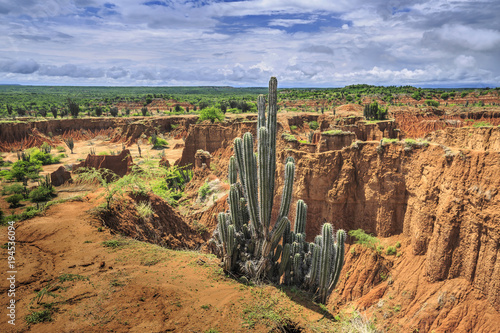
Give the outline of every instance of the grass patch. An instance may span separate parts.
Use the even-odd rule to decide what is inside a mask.
[[[296,142],[297,140],[295,136],[289,133],[286,133],[286,132],[282,134],[282,138],[286,141],[291,142]]]
[[[348,232],[349,236],[357,238],[355,244],[359,244],[371,249],[376,250],[377,246],[380,242],[380,240],[371,234],[367,234],[363,229],[358,229],[354,230],[351,230]]]
[[[25,317],[25,321],[30,325],[31,324],[36,324],[38,323],[52,321],[52,311],[48,309],[44,309],[44,310],[33,312]]]
[[[101,244],[102,246],[114,249],[121,248],[126,246],[129,245],[130,241],[129,240],[121,239],[112,239],[114,240],[103,241]]]
[[[489,127],[493,126],[488,122],[484,121],[478,121],[480,122],[476,122],[471,126],[475,128],[484,127]]]
[[[344,135],[353,134],[353,133],[349,131],[345,131],[338,129],[334,129],[336,130],[331,130],[322,132],[321,134],[324,135],[333,136],[340,135]]]

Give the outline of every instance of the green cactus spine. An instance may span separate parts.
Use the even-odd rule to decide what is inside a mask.
[[[304,234],[305,236],[306,230],[306,222],[307,210],[307,206],[303,200],[299,199],[297,202],[296,207],[296,212],[294,228],[294,232],[297,233]]]
[[[231,156],[229,162],[228,172],[228,176],[230,184],[234,184],[237,183],[237,176],[238,176],[237,172],[237,168],[236,161],[234,156]]]
[[[334,289],[340,277],[340,273],[343,267],[344,259],[346,234],[344,230],[339,229],[337,232],[336,243],[336,252],[335,265],[334,269],[331,283],[329,287],[330,293]]]
[[[255,155],[253,151],[253,138],[251,133],[245,133],[243,137],[243,160],[244,168],[243,177],[245,180],[246,197],[251,223],[257,235],[260,235],[261,230],[258,213],[258,197],[257,164]]]
[[[324,303],[338,281],[343,263],[345,232],[339,231],[334,238],[332,225],[328,224],[323,225],[323,235],[316,237],[314,243],[306,243],[306,228],[307,206],[301,199],[297,202],[293,232],[288,217],[292,201],[295,170],[295,160],[291,157],[286,158],[284,165],[284,183],[280,206],[274,226],[271,222],[275,192],[277,117],[277,80],[273,76],[269,83],[269,103],[267,115],[264,95],[259,96],[257,103],[258,110],[257,131],[257,156],[254,152],[254,139],[250,133],[234,140],[234,155],[229,162],[228,174],[230,185],[228,202],[230,207],[229,212],[218,214],[218,225],[213,238],[217,253],[222,259],[225,271],[243,274],[252,279],[260,279],[266,276],[271,282],[290,284],[294,284],[300,288],[307,288],[319,295],[320,301]]]

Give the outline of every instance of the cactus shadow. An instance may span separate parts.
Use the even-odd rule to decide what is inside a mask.
[[[329,312],[324,305],[317,303],[313,301],[313,294],[309,292],[299,289],[293,286],[279,286],[280,290],[286,294],[290,300],[294,302],[303,307],[305,307],[312,311],[313,311],[323,316],[320,320],[323,319],[327,319],[335,321],[335,318],[332,313]]]

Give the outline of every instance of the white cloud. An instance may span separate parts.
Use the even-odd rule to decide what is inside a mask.
[[[315,19],[308,19],[310,20],[302,19],[274,19],[269,21],[269,26],[276,26],[291,27],[295,25],[304,24],[310,24],[316,21]]]
[[[500,65],[495,57],[500,53],[500,23],[491,18],[500,6],[488,0],[475,7],[467,1],[425,0],[374,0],[369,2],[358,0],[312,0],[307,2],[296,0],[257,0],[230,2],[211,0],[196,2],[177,0],[168,1],[168,6],[149,6],[134,0],[123,0],[113,6],[109,0],[49,0],[45,2],[22,0],[10,3],[0,1],[0,54],[0,83],[28,83],[106,84],[192,84],[265,85],[269,76],[276,75],[288,85],[329,86],[365,82],[376,84],[430,84],[453,81],[481,83],[487,80],[494,85],[499,85]]]

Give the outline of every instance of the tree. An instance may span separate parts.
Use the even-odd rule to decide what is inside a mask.
[[[118,108],[116,107],[111,107],[110,110],[111,115],[114,117],[116,117],[118,114]]]
[[[69,113],[73,118],[77,118],[80,111],[80,108],[78,104],[73,100],[68,98],[67,104],[67,108]]]
[[[210,107],[208,108],[202,109],[199,116],[198,121],[210,120],[212,124],[213,123],[217,120],[218,121],[223,121],[224,119],[224,115],[220,110],[215,107]]]
[[[57,108],[55,106],[51,106],[50,112],[51,112],[55,120],[57,118],[58,112]]]
[[[97,117],[100,117],[102,115],[103,111],[102,107],[100,106],[96,106],[95,109],[95,113]]]

